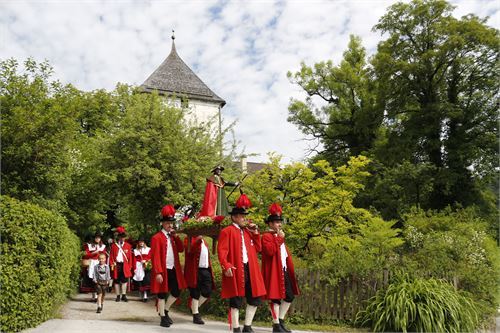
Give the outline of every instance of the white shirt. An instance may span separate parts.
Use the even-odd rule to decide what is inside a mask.
[[[167,269],[171,269],[174,268],[175,264],[173,250],[171,242],[171,238],[169,234],[163,228],[162,231],[166,237],[167,241],[166,261],[166,265]]]
[[[202,240],[201,244],[201,248],[199,262],[199,267],[202,268],[208,268],[209,266],[209,254],[207,246],[206,246],[204,241]]]
[[[232,224],[237,227],[240,231],[242,240],[242,254],[243,262],[244,264],[248,263],[248,258],[246,246],[244,238],[244,233],[240,226],[235,223]]]
[[[116,258],[116,262],[122,262],[124,261],[123,256],[123,249],[122,251],[123,242],[121,245],[118,241],[116,244],[118,246],[119,250]]]
[[[282,244],[281,244],[280,248],[281,260],[283,269],[285,269],[286,271],[287,267],[286,260],[288,256],[288,254],[286,250],[285,243],[284,243]]]

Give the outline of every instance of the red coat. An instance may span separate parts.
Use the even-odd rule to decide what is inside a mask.
[[[280,245],[284,243],[284,238],[279,237],[275,234],[269,233],[264,233],[262,237],[262,272],[267,292],[266,299],[285,299],[285,287],[284,274],[281,259]],[[300,294],[295,275],[293,262],[291,254],[287,246],[285,246],[288,256],[286,260],[287,270],[289,274],[292,290],[295,296],[296,295]]]
[[[163,232],[159,231],[151,238],[151,252],[152,267],[151,274],[151,292],[156,294],[159,293],[166,293],[170,291],[168,284],[168,278],[166,264],[167,238]],[[179,259],[179,252],[183,252],[184,248],[182,240],[176,235],[171,236],[172,242],[172,247],[174,255],[174,265],[176,272],[177,281],[179,289],[185,289],[187,285],[185,280],[183,274]],[[161,284],[156,281],[157,274],[161,274],[163,278],[163,282]]]
[[[191,246],[189,251],[186,250],[185,256],[184,275],[186,281],[189,288],[198,288],[198,271],[201,249],[201,242],[203,242],[208,249],[208,245],[204,239],[196,241],[196,239],[192,238]],[[212,289],[215,290],[215,281],[213,273],[211,259],[209,253],[208,260],[209,268],[211,269],[212,277]],[[184,244],[187,250],[187,236],[184,241]]]
[[[245,296],[244,270],[242,252],[241,234],[239,229],[234,224],[221,230],[219,237],[217,249],[219,261],[223,269],[222,276],[222,283],[221,298],[229,298],[237,296]],[[259,234],[254,234],[243,228],[248,258],[248,262],[252,293],[253,298],[265,295],[266,291],[259,265],[257,256],[257,252],[261,252],[261,240]],[[233,269],[233,277],[226,277],[223,272],[232,266],[236,267],[236,270]]]
[[[127,279],[132,276],[132,271],[134,264],[133,250],[130,244],[126,242],[123,243],[122,249],[125,255],[123,255],[123,268],[124,275]],[[117,264],[116,259],[119,252],[119,248],[116,241],[111,246],[110,256],[109,260],[109,264],[112,269],[111,275],[113,279],[118,279],[118,270],[116,266]]]

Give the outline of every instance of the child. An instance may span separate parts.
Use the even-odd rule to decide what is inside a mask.
[[[103,303],[105,294],[108,284],[111,279],[109,266],[105,263],[107,259],[105,254],[100,254],[98,259],[100,264],[94,266],[94,282],[96,283],[97,301],[97,309],[96,313],[101,313],[103,307]]]

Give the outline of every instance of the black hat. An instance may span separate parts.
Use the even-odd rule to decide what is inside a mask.
[[[266,222],[267,223],[275,221],[283,221],[282,213],[282,209],[280,205],[276,203],[274,203],[270,205],[269,210],[270,215],[267,217]]]
[[[224,167],[220,165],[215,166],[211,171],[212,172],[213,172],[218,169],[221,171],[224,171]]]
[[[245,210],[247,209],[243,208],[233,207],[231,211],[228,213],[231,215],[236,215],[240,214],[245,215],[250,214]]]

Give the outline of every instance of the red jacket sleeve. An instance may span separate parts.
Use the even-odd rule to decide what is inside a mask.
[[[259,233],[253,234],[255,233],[250,233],[254,244],[255,249],[259,254],[262,250],[261,236]]]
[[[163,272],[162,263],[161,265],[160,245],[160,241],[157,237],[153,237],[151,243],[151,249],[152,269],[154,275],[155,275]]]
[[[224,229],[220,232],[217,246],[217,250],[219,261],[224,270],[226,270],[234,266],[233,264],[227,261],[227,259],[229,251],[229,231],[228,229]]]
[[[175,242],[176,244],[177,252],[179,253],[184,252],[184,246],[183,242],[177,234],[174,237]]]
[[[268,256],[274,256],[279,250],[280,246],[284,243],[284,239],[280,237],[275,237],[272,233],[268,233],[263,235],[262,239],[262,243],[263,253]]]

